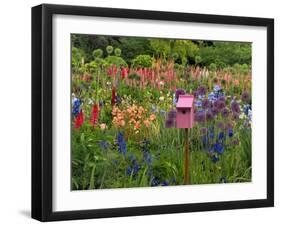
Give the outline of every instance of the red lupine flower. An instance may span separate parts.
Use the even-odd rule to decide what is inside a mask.
[[[116,76],[118,69],[115,64],[114,66],[113,64],[113,72],[114,76]]]
[[[116,89],[114,86],[112,89],[112,96],[111,103],[113,107],[115,105],[116,95]]]
[[[84,115],[82,109],[78,114],[75,120],[75,122],[74,126],[76,129],[80,128],[84,121]]]
[[[99,115],[99,108],[98,104],[94,104],[92,110],[92,116],[90,122],[92,125],[96,125],[98,121]]]
[[[112,69],[112,67],[110,67],[107,72],[109,76],[111,76],[113,72]]]

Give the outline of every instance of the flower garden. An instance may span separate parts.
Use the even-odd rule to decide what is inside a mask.
[[[251,74],[250,59],[242,56],[251,54],[251,45],[236,43],[218,43],[194,42],[185,40],[139,39],[128,38],[126,43],[119,44],[113,40],[99,44],[101,37],[108,41],[112,37],[102,36],[91,38],[84,35],[72,35],[72,116],[71,120],[72,130],[71,138],[72,170],[72,190],[162,186],[184,185],[184,147],[185,141],[184,130],[176,128],[176,105],[180,95],[189,94],[194,95],[194,126],[189,133],[189,170],[190,184],[234,183],[251,181],[251,127],[252,119],[251,96]],[[146,51],[133,49],[140,41],[142,45],[147,45]],[[92,49],[84,44],[94,40],[97,48]],[[134,45],[130,42],[139,41]],[[223,57],[214,59],[219,55]],[[238,54],[238,60],[234,57]],[[226,61],[231,58],[231,62]]]

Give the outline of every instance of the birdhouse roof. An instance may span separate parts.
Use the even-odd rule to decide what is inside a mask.
[[[179,95],[179,98],[177,103],[176,108],[192,108],[194,99],[194,96],[192,95]]]

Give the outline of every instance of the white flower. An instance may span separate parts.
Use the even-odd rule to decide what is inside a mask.
[[[162,96],[158,99],[161,101],[164,101],[164,96]]]

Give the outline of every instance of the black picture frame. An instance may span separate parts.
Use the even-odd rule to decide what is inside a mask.
[[[57,5],[43,4],[32,8],[32,218],[42,221],[71,220],[76,219],[115,217],[128,216],[188,212],[218,210],[239,209],[246,208],[269,207],[274,206],[274,19],[260,18],[197,14],[170,12],[109,8]],[[186,204],[176,204],[153,206],[84,210],[79,210],[56,212],[52,210],[52,112],[52,86],[52,19],[55,14],[90,16],[137,19],[206,23],[229,25],[242,25],[263,27],[267,27],[267,140],[267,198],[254,200],[217,202]]]

